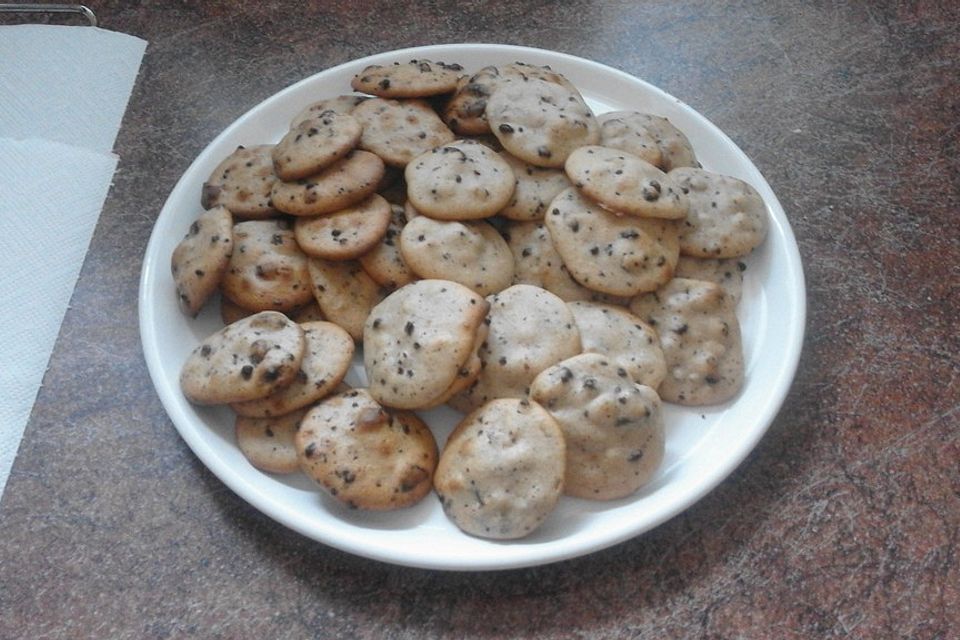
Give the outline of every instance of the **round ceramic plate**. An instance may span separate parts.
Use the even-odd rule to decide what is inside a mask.
[[[776,196],[748,157],[721,131],[687,105],[644,82],[610,67],[556,52],[512,46],[467,44],[421,47],[384,53],[344,64],[313,75],[260,103],[231,125],[202,152],[178,182],[157,219],[144,259],[140,291],[140,328],[145,357],[159,397],[179,433],[204,464],[243,499],[272,518],[313,539],[351,553],[403,565],[455,570],[488,570],[537,565],[583,555],[641,534],[690,506],[718,484],[742,461],[770,425],[787,393],[799,359],[805,317],[805,294],[801,261],[792,231]],[[738,310],[745,348],[746,382],[739,396],[724,405],[705,408],[666,407],[667,443],[664,464],[648,487],[628,498],[603,503],[564,497],[545,523],[528,538],[508,542],[483,540],[463,534],[445,516],[434,494],[410,509],[384,513],[353,512],[328,499],[303,476],[275,476],[258,471],[249,464],[235,445],[233,415],[226,407],[192,407],[179,391],[178,378],[182,363],[198,342],[221,327],[216,300],[209,304],[197,319],[186,318],[178,309],[169,263],[172,251],[200,211],[201,186],[216,165],[238,146],[277,142],[287,130],[291,118],[312,101],[349,92],[351,77],[367,65],[405,61],[414,58],[459,62],[470,72],[486,65],[518,61],[549,66],[563,73],[578,87],[596,113],[628,109],[664,115],[687,134],[704,168],[743,179],[757,188],[767,204],[771,227],[765,243],[747,259],[743,296]],[[424,413],[441,446],[460,415],[446,408]],[[354,385],[364,384],[362,366],[355,364],[347,379]]]

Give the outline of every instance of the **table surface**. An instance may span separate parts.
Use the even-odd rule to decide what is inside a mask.
[[[960,392],[960,290],[960,133],[960,10],[955,2],[507,2],[405,2],[304,3],[295,10],[277,3],[90,2],[105,27],[150,41],[115,148],[120,163],[0,506],[0,638],[334,637],[868,637],[945,638],[960,633]],[[760,444],[724,483],[689,510],[642,536],[588,556],[537,568],[483,573],[434,572],[382,564],[334,550],[285,529],[243,502],[207,471],[178,436],[153,390],[139,346],[136,305],[141,261],[154,220],[180,174],[212,138],[250,107],[296,80],[349,59],[405,46],[466,41],[518,44],[558,50],[602,62],[643,78],[685,101],[718,125],[752,158],[781,200],[797,237],[807,277],[808,325],[800,368],[783,409]]]

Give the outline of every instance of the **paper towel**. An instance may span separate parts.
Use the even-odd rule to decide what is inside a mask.
[[[37,25],[0,26],[0,274],[0,300],[4,301],[0,328],[0,495],[4,488],[13,461],[118,161],[111,152],[147,43],[141,39],[96,28]]]

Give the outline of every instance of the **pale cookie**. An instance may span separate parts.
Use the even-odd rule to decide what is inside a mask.
[[[374,247],[357,259],[370,277],[383,287],[390,289],[396,289],[415,280],[416,276],[404,260],[400,250],[400,235],[407,221],[403,206],[398,205],[391,205],[391,217],[384,235]]]
[[[426,216],[418,216],[407,223],[400,236],[400,247],[404,261],[419,277],[453,281],[464,285],[483,296],[498,292],[510,285],[514,274],[514,263],[512,254],[506,242],[492,226],[482,221],[451,221],[435,220]]]
[[[366,199],[356,204],[326,215],[311,217],[300,217],[296,220],[294,228],[297,241],[304,252],[309,255],[334,260],[345,260],[355,258],[364,254],[378,244],[385,233],[390,222],[391,212],[390,204],[380,195],[374,193]]]
[[[655,289],[670,279],[679,256],[678,232],[675,222],[631,216],[619,216],[599,206],[580,194],[576,188],[570,188],[554,199],[545,221],[556,249],[570,273],[579,283],[591,289],[616,296],[630,296]]]
[[[426,101],[420,100],[389,100],[376,98],[366,101],[355,108],[352,114],[363,126],[360,147],[376,154],[388,165],[404,167],[414,158],[435,147],[453,141],[455,137]]]
[[[456,378],[442,394],[430,403],[425,409],[433,408],[448,402],[451,398],[465,390],[476,380],[482,370],[483,364],[479,356],[479,352],[488,337],[488,328],[486,324],[481,324],[477,329],[467,362],[458,370]]]
[[[643,131],[653,138],[662,156],[657,165],[666,172],[678,167],[700,167],[692,146],[686,135],[670,122],[667,118],[651,114],[626,111],[605,113],[601,118],[602,122],[619,122],[614,128],[621,136],[608,136],[605,145],[624,149],[632,152],[629,144],[619,145],[625,139],[629,139],[630,131]]]
[[[667,374],[658,391],[664,400],[685,405],[706,405],[720,403],[734,396],[742,386],[744,375],[744,359],[739,323],[735,314],[733,302],[720,285],[710,282],[676,278],[655,292],[635,298],[630,307],[631,311],[652,325],[659,335],[667,366]]]
[[[414,60],[404,63],[395,62],[391,65],[370,65],[352,78],[351,87],[355,90],[386,98],[411,98],[431,96],[454,91],[464,67],[458,64],[447,64],[441,61],[435,62],[424,59]]]
[[[287,181],[295,180],[313,175],[343,157],[358,144],[362,130],[360,123],[353,117],[333,111],[319,113],[316,118],[304,120],[286,134],[274,148],[272,154],[275,174],[282,180]]]
[[[484,113],[487,99],[491,95],[499,74],[498,70],[494,67],[485,67],[471,76],[463,76],[458,82],[456,90],[441,112],[444,121],[452,131],[459,135],[480,135],[490,133],[490,129]]]
[[[600,142],[602,146],[626,151],[657,167],[661,167],[663,160],[662,153],[656,139],[652,133],[635,118],[630,118],[631,112],[613,112],[601,115],[597,118],[600,122]]]
[[[680,219],[686,217],[688,206],[686,197],[669,176],[653,165],[638,157],[624,151],[600,146],[584,146],[574,151],[567,160],[564,171],[582,193],[611,211],[649,218]]]
[[[566,467],[564,491],[567,495],[598,500],[610,500],[630,495],[649,482],[662,463],[665,451],[664,421],[660,398],[652,388],[635,382],[624,368],[605,356],[591,353],[586,353],[561,362],[539,374],[531,385],[530,399],[544,406],[561,428],[566,444]]]
[[[330,495],[351,508],[370,510],[391,510],[411,506],[420,500],[430,491],[438,456],[436,442],[429,428],[413,413],[403,412],[387,413],[366,390],[355,389],[328,398],[309,411],[301,422],[295,441],[302,470],[317,482]]]
[[[680,228],[680,250],[685,255],[710,258],[728,258],[744,256],[761,244],[766,235],[768,225],[766,207],[764,201],[754,188],[742,180],[696,168],[680,168],[668,174],[687,195],[690,209],[687,217]]]
[[[546,65],[541,66],[517,61],[499,67],[499,72],[502,79],[508,80],[518,78],[524,81],[532,79],[540,80],[560,85],[579,96],[579,90],[562,74],[553,70],[550,66]]]
[[[550,202],[561,192],[572,185],[564,170],[554,168],[538,167],[525,162],[503,151],[500,155],[511,168],[515,177],[515,188],[510,201],[499,211],[499,215],[512,220],[523,221],[542,220]]]
[[[657,389],[666,374],[666,364],[657,333],[645,322],[622,307],[594,302],[578,301],[567,304],[573,314],[580,333],[584,353],[596,353],[604,356],[627,372],[635,382]]]
[[[307,257],[300,249],[288,224],[280,219],[247,221],[236,224],[233,229],[234,249],[228,268],[221,282],[221,291],[241,307],[256,311],[271,309],[283,311],[293,310],[311,301],[311,290],[307,267]]]
[[[375,191],[384,173],[384,163],[376,154],[354,149],[341,159],[314,175],[291,182],[276,181],[272,194],[272,200],[277,209],[290,214],[300,216],[312,216],[334,212],[364,200]]]
[[[303,121],[315,118],[320,114],[330,110],[340,114],[350,114],[357,105],[366,100],[371,99],[367,96],[351,95],[342,95],[331,98],[323,99],[310,104],[295,116],[292,120],[290,126],[291,130],[296,128]]]
[[[250,417],[263,417],[280,416],[315,403],[333,391],[345,376],[351,363],[355,347],[353,340],[347,332],[333,323],[322,321],[301,323],[306,343],[299,371],[293,381],[265,398],[230,405],[238,415]]]
[[[573,315],[562,300],[545,290],[527,285],[514,285],[499,293],[489,297],[488,336],[479,353],[483,367],[476,381],[464,392],[453,397],[449,404],[460,411],[470,411],[495,398],[521,398],[526,396],[530,382],[542,370],[558,362],[581,352],[581,340]]]
[[[710,281],[721,285],[736,306],[742,297],[743,283],[743,273],[747,267],[745,263],[736,259],[729,258],[725,259],[698,258],[681,255],[673,277]]]
[[[563,435],[553,418],[536,403],[518,399],[502,399],[490,402],[462,420],[446,441],[434,478],[434,486],[446,515],[463,531],[479,537],[497,539],[514,539],[526,536],[539,527],[554,509],[563,490],[566,451]]]
[[[371,309],[383,298],[383,292],[374,280],[370,278],[357,261],[330,261],[317,258],[309,258],[308,265],[310,278],[313,284],[313,294],[322,312],[327,319],[345,329],[356,342],[363,338],[363,326]]]
[[[501,82],[488,100],[485,112],[493,132],[508,152],[533,165],[549,167],[562,167],[570,153],[580,146],[597,143],[599,139],[599,130],[592,112],[579,95],[561,85],[537,79],[532,79],[525,81]]]
[[[271,198],[273,186],[277,179],[273,169],[272,153],[273,145],[262,145],[249,148],[239,147],[217,166],[202,187],[201,204],[206,209],[219,205],[225,206],[237,217],[259,219],[270,217],[276,214]]]
[[[187,399],[196,404],[223,404],[251,400],[265,397],[293,380],[299,370],[305,348],[305,339],[301,327],[279,312],[264,311],[227,326],[208,337],[189,355],[181,371],[180,384]]]
[[[218,206],[203,213],[192,223],[186,236],[175,248],[171,258],[171,270],[175,285],[178,302],[181,312],[194,317],[210,296],[216,291],[229,263],[233,248],[233,221],[231,213],[226,207]]]
[[[542,221],[528,222],[520,222],[510,221],[502,232],[514,256],[515,271],[513,284],[527,284],[543,288],[558,296],[564,301],[589,300],[608,302],[612,304],[627,304],[629,299],[598,293],[579,284],[570,274],[556,250],[545,225]]]
[[[509,202],[514,190],[515,177],[509,164],[487,146],[473,141],[459,140],[435,148],[417,157],[406,166],[405,173],[408,198],[422,214],[442,220],[463,220],[485,218],[493,215],[499,211]]]
[[[254,467],[266,472],[280,474],[291,474],[299,471],[299,461],[295,444],[295,435],[300,422],[308,409],[304,408],[284,415],[266,418],[254,418],[238,416],[235,422],[235,435],[238,446],[245,457]]]
[[[364,330],[364,362],[371,395],[385,405],[405,409],[415,409],[433,406],[460,377],[466,377],[470,372],[460,375],[476,347],[475,339],[487,313],[488,303],[473,291],[457,283],[440,280],[421,280],[408,285],[390,294],[370,312]]]

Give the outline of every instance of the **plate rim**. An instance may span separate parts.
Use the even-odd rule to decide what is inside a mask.
[[[553,563],[599,551],[649,531],[693,506],[738,468],[768,430],[778,414],[789,392],[799,364],[806,324],[806,290],[801,258],[794,233],[781,203],[754,163],[726,133],[684,102],[642,79],[605,64],[563,52],[517,45],[490,43],[451,43],[402,48],[353,59],[314,73],[282,89],[254,105],[228,125],[200,151],[170,191],[153,226],[144,254],[138,293],[139,332],[143,353],[151,380],[163,407],[178,433],[210,472],[246,502],[275,521],[311,539],[352,554],[393,564],[430,569],[471,571],[511,569]],[[565,62],[596,69],[634,83],[672,103],[689,117],[699,121],[746,165],[754,170],[770,214],[770,231],[779,233],[785,242],[785,265],[790,281],[788,287],[795,305],[782,357],[784,363],[753,428],[724,459],[724,463],[703,478],[678,501],[659,511],[657,516],[636,529],[625,528],[597,543],[576,546],[564,545],[562,539],[534,547],[501,546],[505,552],[502,561],[476,562],[464,557],[442,560],[407,553],[400,549],[376,549],[354,544],[340,536],[319,537],[316,526],[283,503],[278,503],[219,460],[216,454],[198,433],[183,425],[191,419],[184,412],[182,402],[176,402],[177,391],[164,373],[153,324],[154,307],[148,287],[160,269],[169,267],[157,257],[156,245],[161,242],[158,222],[207,154],[258,113],[310,83],[320,74],[333,75],[342,71],[410,56],[426,57],[456,52],[458,56],[471,51],[481,52],[512,53],[529,58],[549,59],[553,65]]]

